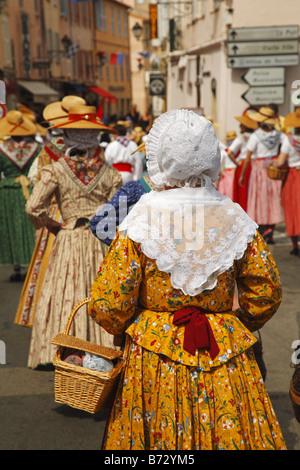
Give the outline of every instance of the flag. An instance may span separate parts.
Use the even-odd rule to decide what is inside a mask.
[[[97,111],[97,115],[102,122],[103,119],[103,106],[104,105],[100,104]]]
[[[117,63],[118,55],[117,53],[111,53],[110,56],[110,64],[113,65]]]
[[[118,54],[117,60],[116,62],[117,64],[122,66],[124,57],[124,53],[119,53],[121,54]]]
[[[149,58],[150,56],[150,55],[149,51],[144,51],[146,52],[139,52],[140,55],[145,58]]]
[[[76,55],[80,47],[78,45],[72,44],[68,49],[66,53],[67,58],[70,58]]]

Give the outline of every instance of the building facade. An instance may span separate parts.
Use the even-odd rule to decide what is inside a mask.
[[[177,47],[169,48],[168,61],[168,84],[167,105],[168,109],[186,107],[195,108],[207,116],[210,116],[221,125],[217,135],[222,140],[228,130],[239,130],[238,122],[233,118],[242,114],[246,109],[274,103],[278,105],[280,114],[284,115],[293,110],[295,104],[296,82],[300,77],[299,52],[299,34],[297,30],[300,24],[300,3],[296,0],[288,0],[284,3],[272,0],[222,0],[196,0],[189,3],[190,9],[181,16],[179,35],[181,42]],[[241,29],[249,29],[239,43],[237,35]],[[168,21],[174,17],[174,12],[169,12]],[[283,80],[276,79],[278,73],[284,76]],[[256,87],[263,82],[263,90]],[[176,0],[172,2],[174,8]],[[263,72],[268,79],[264,79]],[[276,89],[271,85],[275,83]]]

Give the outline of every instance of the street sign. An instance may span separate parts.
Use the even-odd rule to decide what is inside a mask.
[[[288,54],[294,54],[298,53],[299,48],[299,44],[298,40],[287,40],[285,41],[264,41],[242,42],[231,42],[227,44],[227,50],[228,56],[244,56],[255,55]]]
[[[269,103],[283,104],[285,100],[285,86],[272,86],[268,87],[264,86],[258,86],[256,87],[252,87],[247,90],[241,97],[249,104],[254,106],[257,105],[265,105]]]
[[[285,84],[285,67],[270,67],[268,68],[251,68],[246,71],[241,77],[248,85],[253,86],[276,86]]]
[[[299,35],[299,25],[294,25],[290,26],[282,26],[266,27],[244,28],[228,28],[227,38],[228,42],[235,41],[262,41],[275,40],[294,39],[298,39]]]
[[[287,55],[281,55],[259,56],[255,56],[233,57],[228,57],[227,64],[229,68],[239,68],[262,67],[287,66],[294,66],[299,65],[299,54],[291,54]]]

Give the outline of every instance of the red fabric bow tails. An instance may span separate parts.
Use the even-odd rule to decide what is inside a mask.
[[[185,324],[184,343],[183,345],[184,349],[192,355],[195,355],[196,349],[201,348],[207,349],[212,359],[213,359],[219,354],[219,348],[208,320],[204,312],[200,309],[196,307],[188,307],[174,312],[173,324],[177,326]]]

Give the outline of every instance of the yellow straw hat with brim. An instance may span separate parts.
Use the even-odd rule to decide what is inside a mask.
[[[132,123],[130,121],[126,120],[122,121],[117,121],[117,123],[115,124],[126,127],[127,128],[132,127]]]
[[[205,118],[213,124],[214,130],[218,130],[221,127],[219,123],[215,122],[216,121],[212,118],[214,117],[208,116],[204,116]]]
[[[251,114],[247,114],[240,116],[234,118],[241,123],[241,124],[250,129],[254,129],[254,130],[258,128],[258,123],[254,120],[251,118],[252,112]]]
[[[300,108],[297,108],[294,112],[287,115],[286,114],[284,125],[290,127],[300,127]]]
[[[251,113],[251,119],[260,123],[271,124],[276,124],[278,121],[278,117],[276,113],[272,108],[268,107],[261,107],[258,112]]]
[[[135,154],[135,153],[140,151],[141,152],[146,153],[146,142],[144,142],[142,143],[138,146],[136,150],[133,151],[131,155]]]
[[[237,135],[236,131],[233,130],[231,131],[226,132],[226,136],[225,139],[226,141],[235,139],[237,136]]]
[[[0,119],[0,135],[5,136],[24,136],[35,135],[37,132],[37,128],[35,124],[27,118],[24,114],[17,110],[12,110],[7,113],[6,116]]]
[[[64,97],[61,101],[51,103],[44,108],[43,112],[43,116],[46,122],[53,124],[59,124],[60,120],[64,120],[68,116],[70,108],[77,105],[82,106],[86,105],[86,101],[82,98],[78,96],[74,95],[69,95]]]
[[[46,136],[48,134],[48,130],[42,126],[38,123],[36,121],[36,117],[32,114],[30,114],[26,113],[25,115],[27,119],[28,119],[36,125],[37,133],[38,133],[42,136]]]
[[[105,126],[99,118],[96,113],[96,108],[92,106],[74,106],[70,108],[69,113],[66,118],[62,120],[57,124],[51,126],[51,129],[58,129],[56,128],[65,129],[96,129],[100,131],[98,132],[104,131],[114,133],[116,132],[116,130],[107,126]]]

